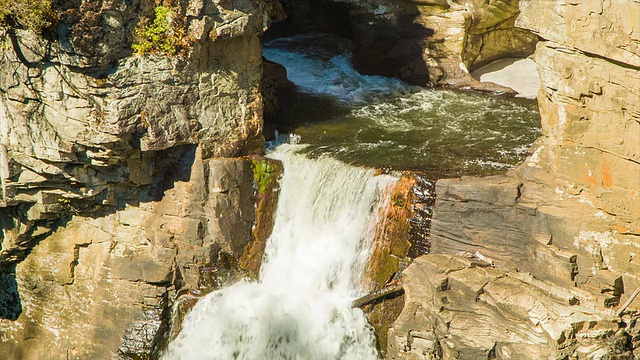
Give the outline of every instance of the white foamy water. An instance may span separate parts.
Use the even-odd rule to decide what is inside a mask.
[[[410,87],[401,81],[390,77],[362,75],[352,67],[348,51],[337,55],[324,52],[322,48],[301,48],[299,52],[291,43],[299,42],[303,39],[314,40],[322,39],[321,35],[313,36],[286,38],[278,39],[266,44],[263,50],[263,56],[270,61],[283,65],[287,70],[287,77],[292,82],[302,91],[313,94],[330,96],[343,101],[359,103],[365,102],[375,96],[396,93],[402,91],[407,91]]]
[[[475,93],[411,86],[396,79],[359,74],[351,65],[349,52],[355,45],[347,40],[325,34],[311,34],[273,40],[264,46],[264,54],[269,60],[282,64],[286,69],[289,78],[302,92],[282,101],[280,110],[273,122],[279,129],[297,133],[299,142],[311,144],[306,150],[314,155],[327,154],[348,163],[401,170],[408,169],[425,171],[436,177],[454,177],[464,175],[483,175],[503,173],[522,161],[527,149],[539,134],[539,114],[535,101],[498,97]]]
[[[351,308],[351,301],[360,295],[357,284],[369,255],[367,244],[373,233],[381,205],[380,196],[397,180],[389,176],[373,176],[373,171],[352,167],[328,158],[312,160],[294,153],[300,146],[282,145],[269,155],[284,162],[284,169],[274,231],[267,244],[259,282],[242,283],[214,292],[201,299],[185,318],[182,331],[170,345],[163,359],[278,360],[359,360],[378,359],[374,336],[362,312]]]

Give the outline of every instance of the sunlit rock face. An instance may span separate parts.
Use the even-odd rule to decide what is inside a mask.
[[[514,23],[518,13],[518,1],[451,1],[441,0],[397,2],[374,0],[362,2],[358,1],[342,0],[337,2],[348,4],[351,10],[352,32],[361,45],[355,53],[355,65],[360,71],[398,77],[411,83],[421,85],[433,83],[461,86],[478,86],[469,75],[469,71],[497,59],[508,57],[522,57],[532,54],[538,37],[528,31],[514,27]]]
[[[447,358],[492,357],[501,358],[544,358],[573,357],[587,359],[636,356],[640,351],[638,314],[640,299],[634,296],[640,285],[640,264],[636,255],[640,249],[640,204],[637,199],[640,186],[640,111],[638,86],[640,82],[638,6],[632,1],[522,1],[516,25],[532,30],[545,40],[537,45],[535,57],[542,84],[538,97],[542,121],[542,136],[531,150],[532,155],[509,175],[482,179],[449,179],[439,181],[431,233],[432,253],[458,254],[464,257],[427,256],[406,271],[405,276],[410,283],[405,309],[389,334],[390,352],[397,358],[411,358],[417,354],[430,353]],[[501,322],[505,315],[518,334],[536,333],[519,340],[500,333],[505,327]],[[487,269],[466,263],[469,257],[492,263],[496,268]],[[430,295],[418,293],[419,285],[432,289]],[[464,319],[469,305],[474,319]]]
[[[415,85],[440,84],[507,92],[506,88],[479,84],[469,75],[469,71],[495,60],[507,57],[525,57],[533,53],[538,37],[529,31],[515,27],[514,23],[518,13],[518,0],[500,0],[496,1],[428,0],[395,1],[389,0],[332,0],[328,1],[300,0],[282,0],[283,5],[289,16],[287,20],[275,29],[289,36],[292,29],[297,32],[310,30],[336,33],[353,39],[359,45],[354,52],[354,66],[363,74],[393,76]]]
[[[252,161],[248,159],[228,158],[260,152],[262,147],[261,52],[259,39],[279,7],[268,1],[173,1],[177,18],[183,18],[190,45],[183,54],[171,56],[156,53],[134,55],[131,46],[137,24],[152,19],[156,2],[144,0],[124,1],[53,1],[59,21],[41,36],[27,29],[0,28],[0,81],[0,287],[0,339],[2,351],[8,358],[99,358],[148,356],[160,341],[157,335],[166,308],[179,289],[199,289],[204,271],[210,273],[217,263],[232,264],[250,240],[254,217]]]

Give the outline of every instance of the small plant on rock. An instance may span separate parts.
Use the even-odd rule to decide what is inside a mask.
[[[39,33],[45,28],[51,25],[55,18],[51,5],[51,0],[0,0],[0,27],[4,26],[13,27],[27,28]]]
[[[254,179],[256,184],[258,188],[259,193],[265,193],[268,187],[274,179],[276,169],[272,164],[265,160],[260,160],[252,159],[252,167],[254,175]]]
[[[167,6],[159,6],[154,9],[155,17],[152,22],[148,19],[142,21],[135,29],[136,41],[132,46],[133,50],[138,54],[153,53],[161,53],[169,55],[174,55],[182,53],[191,45],[191,41],[185,36],[184,17],[178,12]]]

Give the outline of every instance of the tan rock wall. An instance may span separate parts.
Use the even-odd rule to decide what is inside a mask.
[[[539,165],[549,169],[561,179],[575,183],[579,188],[589,192],[591,201],[597,200],[604,211],[617,216],[620,221],[637,224],[640,219],[640,204],[636,197],[640,184],[640,140],[640,70],[616,65],[601,58],[588,56],[554,43],[545,42],[538,49],[536,55],[543,86],[539,99],[543,124],[544,146],[550,148],[555,157]]]
[[[519,24],[533,24],[532,13],[543,14],[541,19],[553,19],[552,24],[539,20],[531,27],[542,35],[561,40],[567,37],[573,40],[561,44],[551,41],[540,43],[535,55],[542,81],[542,88],[538,97],[541,112],[543,136],[538,140],[534,154],[510,176],[520,190],[513,203],[529,220],[520,220],[508,209],[498,226],[481,220],[480,209],[493,205],[491,212],[503,211],[484,195],[477,198],[478,203],[457,203],[468,197],[466,189],[479,187],[484,180],[443,181],[439,186],[439,199],[434,222],[434,248],[440,251],[484,248],[506,264],[513,258],[518,265],[532,252],[506,252],[499,246],[483,246],[478,238],[472,241],[474,226],[491,244],[495,235],[486,237],[481,232],[512,228],[524,232],[518,236],[529,240],[517,242],[517,236],[509,236],[497,241],[504,245],[511,242],[521,249],[536,245],[536,228],[543,227],[548,234],[541,242],[558,248],[552,253],[568,252],[577,255],[576,283],[588,283],[591,276],[599,276],[597,269],[611,270],[618,276],[622,276],[628,284],[623,299],[638,286],[638,271],[627,267],[621,267],[619,261],[635,263],[634,256],[613,255],[614,252],[635,253],[640,245],[640,205],[637,194],[640,188],[640,92],[640,71],[633,63],[633,57],[627,57],[629,63],[621,63],[620,52],[611,51],[610,59],[603,56],[611,49],[634,49],[638,42],[633,31],[635,24],[618,23],[610,33],[585,31],[576,36],[571,28],[584,21],[584,26],[604,23],[610,18],[634,20],[625,12],[634,13],[633,2],[627,2],[628,7],[610,6],[610,2],[602,2],[599,13],[590,13],[591,21],[583,20],[586,8],[559,1],[554,8],[549,2],[523,3],[523,16]],[[458,231],[444,225],[452,223],[446,216],[455,206],[469,210],[476,208],[476,214],[464,220],[472,225],[465,230],[466,235],[453,235]],[[546,269],[543,261],[525,267],[531,272]],[[597,56],[582,52],[579,47],[601,54]],[[626,37],[620,41],[620,29],[627,29]],[[584,34],[591,34],[587,46]],[[499,181],[491,186],[501,187]]]
[[[127,2],[86,0],[54,3],[61,12],[57,36],[41,37],[27,30],[0,28],[0,288],[0,358],[18,359],[148,358],[161,344],[158,331],[166,323],[172,301],[184,291],[208,291],[231,280],[251,235],[254,218],[254,182],[251,159],[234,157],[262,151],[261,51],[259,37],[269,24],[273,3],[242,0],[207,2],[196,0],[174,2],[186,18],[193,45],[185,55],[167,56],[158,53],[132,56],[133,30],[141,17],[152,14],[155,1],[139,0]]]
[[[618,1],[604,0],[595,1],[587,0],[548,1],[520,0],[521,15],[517,20],[516,25],[534,32],[547,41],[562,44],[567,48],[571,48],[615,62],[625,64],[636,68],[640,67],[640,10],[636,2],[632,0],[622,0]]]
[[[497,59],[508,57],[525,57],[533,53],[538,37],[526,30],[515,28],[515,19],[519,13],[518,0],[464,1],[444,0],[403,2],[384,0],[355,1],[351,0],[334,0],[335,2],[348,5],[352,31],[359,45],[354,54],[355,67],[364,72],[398,77],[408,82],[421,85],[432,83],[462,86],[483,87],[470,76],[469,71]]]
[[[217,159],[203,160],[198,155],[191,165],[186,167],[189,176],[173,183],[157,201],[128,203],[114,212],[100,215],[77,214],[34,247],[26,259],[17,264],[14,271],[23,312],[17,320],[0,320],[0,336],[5,354],[11,359],[67,359],[108,358],[115,354],[123,356],[148,356],[158,344],[158,328],[169,321],[166,312],[177,295],[187,290],[206,292],[233,279],[233,260],[229,265],[228,260],[240,257],[251,239],[254,211],[251,195],[253,191],[253,173],[250,159]]]
[[[460,358],[492,356],[501,358],[551,358],[569,355],[580,359],[636,357],[640,343],[639,327],[640,299],[631,297],[640,286],[638,254],[640,250],[640,119],[639,15],[640,9],[636,1],[536,1],[522,0],[516,25],[532,30],[545,40],[537,45],[535,57],[542,83],[538,98],[542,121],[542,136],[532,148],[532,155],[514,171],[504,176],[481,179],[468,178],[439,180],[436,186],[437,195],[431,237],[433,253],[463,254],[488,261],[505,273],[485,284],[505,282],[504,295],[490,295],[487,287],[475,295],[457,285],[475,290],[467,280],[439,288],[426,295],[407,290],[407,306],[389,336],[396,339],[396,358],[411,358],[415,353],[432,351],[434,358]],[[532,324],[542,327],[534,333],[546,335],[538,341],[531,332],[520,345],[496,342],[502,328],[516,326],[522,331]],[[512,312],[534,300],[521,299],[507,306],[504,301],[517,294],[535,294],[542,289],[545,294],[535,308],[546,313],[535,320],[522,318],[533,314],[532,310]],[[424,271],[432,284],[433,268],[443,269],[440,257],[433,257],[414,264],[414,270],[405,272],[406,281]],[[583,320],[571,319],[580,312],[602,334],[598,336],[581,335]],[[500,308],[499,315],[487,315],[487,308]],[[466,306],[470,306],[472,319],[465,319]],[[603,348],[602,338],[617,346]],[[436,270],[446,276],[458,270]],[[458,296],[467,296],[456,307]],[[613,315],[602,323],[602,314]],[[547,318],[552,320],[549,327],[543,323]],[[425,296],[416,303],[410,299]],[[506,315],[507,324],[499,324]],[[559,299],[562,292],[570,294]],[[454,325],[459,320],[464,326]]]
[[[546,285],[529,276],[491,267],[488,263],[476,259],[434,254],[419,258],[405,270],[405,308],[389,333],[389,359],[554,359],[566,357],[585,359],[618,358],[630,358],[631,352],[625,348],[628,338],[615,317],[604,311],[595,311],[586,307],[575,306],[572,299],[577,292],[566,288]]]

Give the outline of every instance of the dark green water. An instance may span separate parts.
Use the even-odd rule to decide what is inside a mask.
[[[287,69],[289,79],[299,87],[299,92],[283,100],[282,108],[275,120],[279,131],[293,133],[300,137],[300,142],[309,145],[305,150],[312,155],[329,154],[338,159],[352,164],[397,170],[419,170],[435,177],[469,175],[486,175],[503,173],[523,161],[528,148],[539,135],[540,119],[535,99],[505,98],[484,94],[438,89],[427,89],[406,85],[394,79],[361,75],[351,68],[349,61],[349,45],[347,41],[323,36],[307,36],[277,40],[265,45],[265,56],[272,61],[282,63]]]

